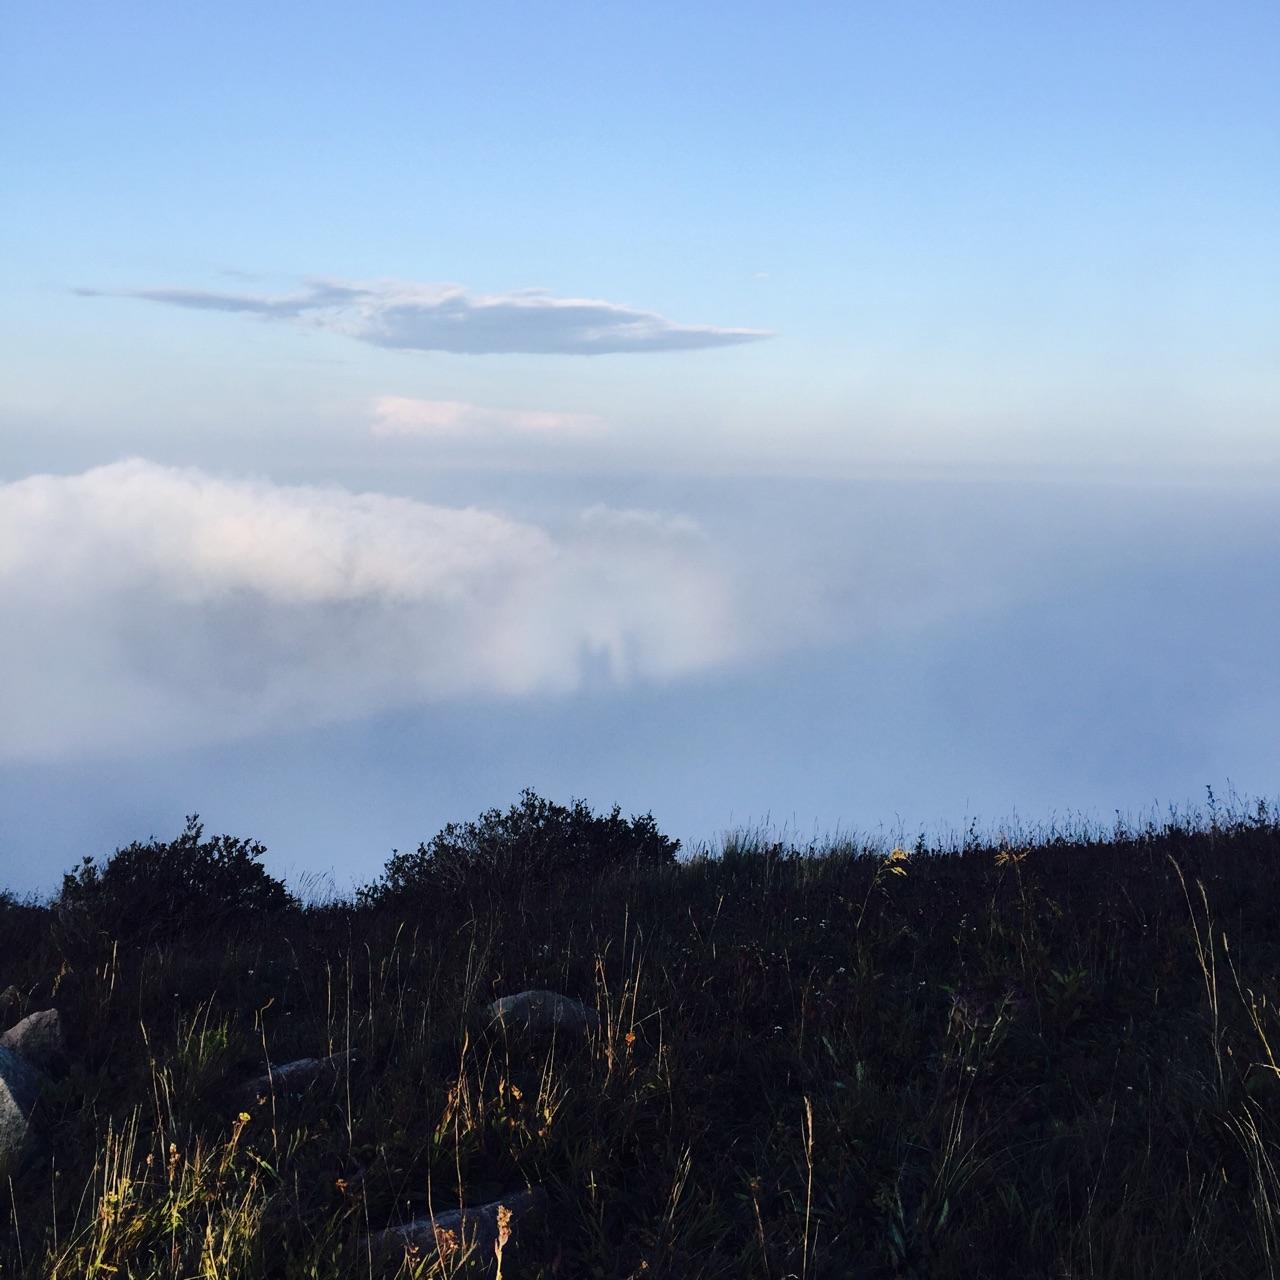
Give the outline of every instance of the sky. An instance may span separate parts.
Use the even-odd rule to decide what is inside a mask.
[[[534,787],[551,798],[646,813],[691,848],[735,827],[767,827],[801,839],[1134,816],[1226,789],[1274,797],[1280,757],[1280,11],[1273,3],[950,4],[278,3],[15,3],[0,18],[0,886],[46,892],[79,857],[180,829],[184,815],[266,842],[274,871],[349,886],[375,877],[389,853]]]

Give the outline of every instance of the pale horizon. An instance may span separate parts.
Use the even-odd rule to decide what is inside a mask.
[[[1280,338],[1280,10],[1260,3],[1037,10],[1015,5],[744,5],[726,14],[683,7],[389,5],[358,15],[336,5],[234,3],[216,9],[15,5],[0,32],[0,237],[0,888],[49,890],[81,856],[180,828],[184,814],[269,845],[271,865],[351,883],[374,876],[389,853],[533,789],[644,813],[688,846],[760,822],[798,832],[932,830],[1186,806],[1212,787],[1267,799],[1280,792]]]

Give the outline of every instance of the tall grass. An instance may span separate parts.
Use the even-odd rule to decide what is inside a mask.
[[[368,1234],[426,1214],[540,1185],[550,1193],[546,1221],[531,1233],[516,1220],[501,1255],[503,1277],[724,1277],[1275,1277],[1280,1270],[1280,1164],[1276,1149],[1280,1035],[1280,825],[1267,807],[1222,809],[1112,827],[964,835],[892,849],[847,841],[798,849],[754,832],[672,866],[578,878],[572,887],[513,882],[505,894],[364,906],[326,896],[275,919],[128,945],[36,905],[0,902],[0,986],[17,986],[24,1010],[57,1005],[68,1027],[70,1068],[42,1096],[29,1153],[8,1173],[0,1208],[0,1275],[20,1280],[84,1277],[354,1277],[381,1274]],[[484,1033],[474,1011],[491,997],[535,986],[559,989],[598,1009],[601,1028],[588,1042],[527,1043]],[[350,1066],[295,1097],[282,1090],[246,1100],[243,1084],[272,1063],[349,1052]],[[493,1274],[494,1258],[422,1249],[404,1275]]]

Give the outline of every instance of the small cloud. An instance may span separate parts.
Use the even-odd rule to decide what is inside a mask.
[[[470,438],[499,436],[560,437],[580,437],[598,433],[604,426],[603,420],[593,414],[490,408],[462,401],[421,399],[383,395],[374,402],[372,434],[382,437]]]
[[[611,508],[601,504],[596,504],[582,511],[579,518],[582,526],[598,535],[639,533],[666,540],[677,539],[704,540],[705,534],[700,524],[688,516],[644,509]]]
[[[704,349],[753,342],[772,335],[764,330],[675,323],[658,314],[598,299],[560,298],[538,288],[491,295],[472,294],[460,285],[387,281],[356,285],[339,281],[314,281],[299,293],[271,296],[182,289],[143,289],[117,292],[76,289],[81,297],[120,296],[194,309],[253,314],[266,318],[301,321],[381,347],[466,354],[597,354]]]

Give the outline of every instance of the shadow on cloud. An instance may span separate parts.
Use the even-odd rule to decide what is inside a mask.
[[[471,696],[518,697],[669,680],[732,662],[741,650],[734,584],[695,523],[678,517],[593,506],[554,530],[475,508],[461,509],[379,494],[224,478],[132,460],[69,476],[39,475],[0,486],[0,665],[22,678],[9,683],[0,724],[0,759],[35,759],[194,745],[357,718],[384,709]]]

